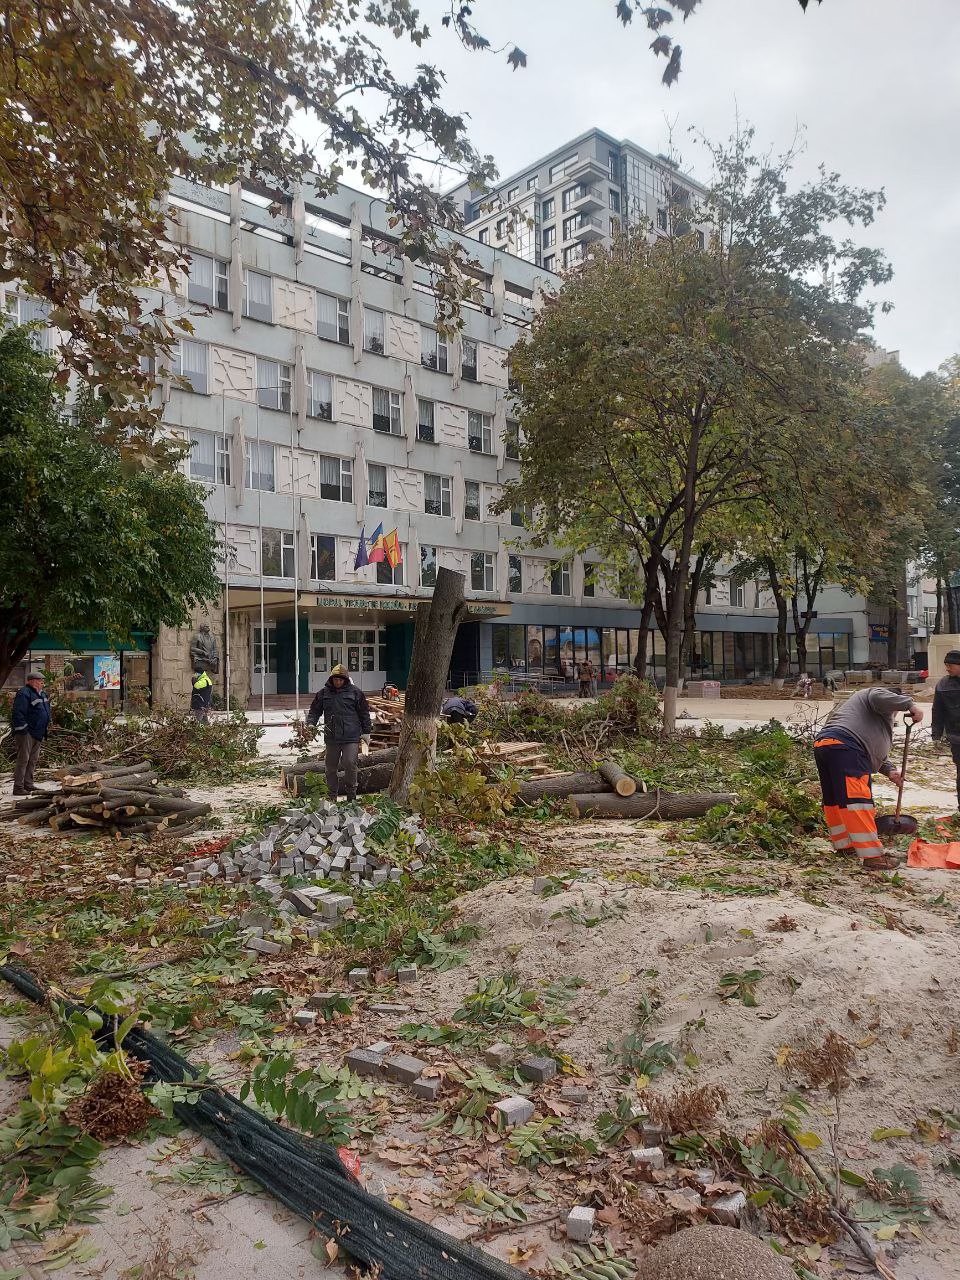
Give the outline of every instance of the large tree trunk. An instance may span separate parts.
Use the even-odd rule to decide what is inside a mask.
[[[649,640],[654,604],[653,596],[648,586],[646,597],[641,609],[638,629],[637,652],[634,657],[633,664],[634,672],[639,679],[647,679],[647,656],[649,645]]]
[[[715,806],[733,803],[735,796],[725,793],[684,794],[657,791],[624,797],[613,794],[574,794],[569,797],[568,805],[574,817],[681,818],[702,816]]]
[[[773,673],[775,685],[781,689],[789,672],[788,611],[786,597],[783,592],[776,566],[773,561],[767,561],[766,565],[768,585],[774,597],[777,613],[776,648],[777,652],[775,668]]]
[[[960,629],[960,611],[957,606],[957,600],[958,590],[947,581],[945,590],[947,609],[947,633],[956,634]]]
[[[597,773],[572,773],[549,777],[528,779],[520,783],[518,798],[526,803],[535,803],[541,799],[551,797],[565,797],[570,795],[597,792],[609,792],[609,786]]]
[[[942,575],[939,572],[936,579],[936,609],[933,630],[933,634],[940,634],[942,629],[943,617],[944,591],[944,583]]]
[[[25,657],[33,640],[39,631],[39,622],[35,616],[19,607],[15,602],[11,607],[0,609],[0,687],[2,687],[13,668]]]
[[[405,804],[415,772],[435,758],[437,724],[457,630],[467,611],[464,598],[464,575],[443,567],[438,570],[432,600],[418,606],[410,670],[406,691],[398,754],[389,788],[390,798],[400,804]]]

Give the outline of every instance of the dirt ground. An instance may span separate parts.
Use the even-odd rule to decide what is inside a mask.
[[[950,1171],[960,1079],[960,995],[953,980],[960,966],[960,882],[955,873],[906,871],[878,880],[836,861],[825,841],[812,859],[736,862],[661,825],[629,821],[527,822],[518,833],[556,892],[535,894],[532,874],[490,884],[457,900],[455,922],[477,926],[463,964],[441,973],[423,969],[415,988],[383,987],[358,1002],[353,1017],[303,1032],[288,1022],[281,1033],[296,1042],[298,1061],[339,1066],[348,1049],[382,1039],[424,1059],[446,1081],[477,1064],[482,1048],[408,1043],[397,1034],[404,1023],[444,1026],[484,980],[513,973],[520,988],[563,988],[566,1023],[549,1031],[548,1048],[566,1064],[564,1073],[533,1091],[538,1116],[557,1117],[571,1132],[596,1137],[596,1121],[625,1092],[607,1050],[635,1025],[642,1001],[654,1009],[649,1035],[678,1046],[677,1062],[648,1086],[658,1096],[680,1087],[720,1084],[726,1092],[723,1125],[746,1136],[800,1093],[809,1111],[804,1124],[821,1141],[818,1157],[866,1174],[901,1163],[917,1171],[937,1210],[928,1226],[903,1230],[883,1248],[898,1280],[947,1280],[960,1275],[960,1180]],[[157,1168],[184,1166],[208,1149],[187,1134],[178,1146],[112,1148],[103,1161],[102,1178],[116,1190],[108,1211],[88,1229],[100,1252],[88,1265],[64,1267],[59,1274],[116,1280],[315,1275],[326,1265],[310,1254],[310,1229],[266,1198],[239,1192],[211,1197],[209,1187],[156,1181]],[[557,1214],[591,1194],[591,1177],[563,1168],[532,1173],[507,1162],[503,1148],[470,1134],[451,1141],[449,1128],[426,1128],[439,1104],[419,1101],[400,1085],[384,1084],[367,1103],[377,1125],[355,1144],[369,1186],[454,1236],[475,1236],[486,1250],[529,1269],[542,1269],[565,1249]],[[796,1057],[833,1030],[854,1046],[852,1078],[836,1106],[824,1090],[808,1088]],[[917,760],[906,808],[946,814],[956,807],[951,761],[929,753]],[[231,787],[190,790],[217,805],[223,836],[254,807],[283,800],[278,775]],[[456,1199],[459,1192],[478,1180],[518,1199],[530,1220],[488,1233],[489,1222]],[[258,980],[305,994],[328,975],[308,950],[265,961]],[[20,1245],[0,1258],[1,1275],[45,1276],[39,1247]],[[842,1245],[805,1262],[811,1276],[861,1273],[854,1255]],[[753,1006],[721,989],[721,977],[756,971]],[[613,1217],[600,1231],[616,1250],[630,1254],[631,1226]],[[487,1036],[536,1053],[540,1034],[513,1027]],[[571,1082],[587,1086],[588,1103],[571,1108],[559,1094]],[[22,829],[24,852],[40,850],[50,836]],[[221,1040],[207,1045],[208,1055],[225,1062],[237,1045]],[[378,998],[396,1000],[401,1012],[376,1014],[367,1007]],[[753,721],[770,719],[770,703],[752,704]],[[16,1033],[16,1020],[2,1019],[3,1040]],[[738,717],[746,712],[727,701],[721,707]],[[8,1083],[3,1110],[16,1098]]]

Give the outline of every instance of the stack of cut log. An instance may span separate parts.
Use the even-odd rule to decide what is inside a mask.
[[[541,743],[523,741],[509,742],[487,741],[483,743],[479,750],[480,756],[524,770],[536,777],[544,777],[553,772]]]
[[[403,701],[390,701],[379,695],[368,695],[367,699],[372,718],[372,731],[371,746],[374,751],[396,747],[399,743],[400,729],[403,718]]]
[[[639,784],[613,761],[600,763],[596,772],[569,773],[529,779],[520,784],[519,799],[533,806],[543,799],[566,798],[570,813],[575,817],[645,817],[670,819],[701,816],[717,805],[732,803],[736,797],[725,793],[672,793],[660,790],[648,791],[644,783]]]
[[[60,782],[58,790],[44,789],[27,796],[15,797],[0,810],[0,820],[16,820],[27,826],[48,826],[56,831],[101,831],[114,836],[153,835],[166,830],[178,835],[186,834],[202,824],[199,820],[211,812],[210,804],[193,802],[183,789],[159,786],[157,774],[148,761],[139,761],[131,764],[101,764],[75,765],[53,771],[52,776]]]
[[[385,749],[371,751],[368,755],[358,757],[358,794],[372,794],[385,790],[390,782],[399,748],[395,745]],[[322,778],[325,774],[325,754],[321,752],[317,757],[282,766],[280,775],[281,785],[295,796],[302,795],[307,778],[311,775],[318,775]],[[338,777],[338,794],[345,794],[345,779],[342,770]]]

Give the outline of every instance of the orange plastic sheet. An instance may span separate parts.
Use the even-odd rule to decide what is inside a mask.
[[[932,843],[921,839],[916,839],[911,844],[908,851],[907,866],[925,869],[960,869],[960,841],[952,841],[941,844]]]

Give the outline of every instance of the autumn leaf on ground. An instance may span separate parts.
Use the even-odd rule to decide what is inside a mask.
[[[511,1247],[508,1254],[508,1260],[511,1264],[516,1266],[530,1259],[538,1250],[539,1246],[535,1244],[528,1246],[519,1245]]]

